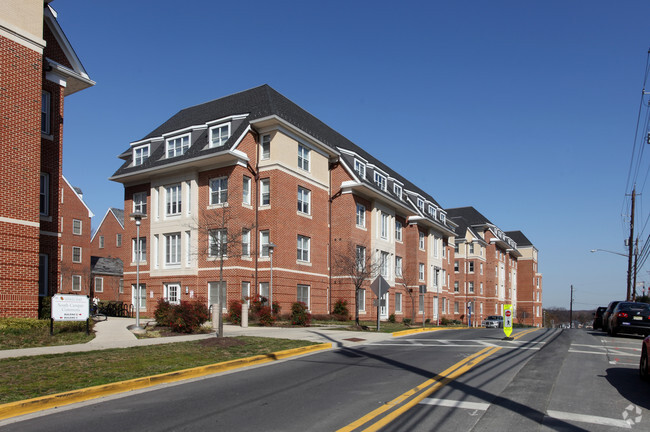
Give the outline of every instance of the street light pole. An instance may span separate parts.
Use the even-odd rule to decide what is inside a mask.
[[[140,232],[141,220],[147,216],[142,213],[132,213],[130,216],[135,220],[136,230],[136,243],[135,247],[136,257],[136,323],[134,330],[141,330],[139,312],[141,300],[141,292],[139,279],[140,273],[141,248],[140,239]]]
[[[270,261],[270,273],[269,296],[269,305],[271,309],[271,316],[273,316],[273,255],[274,249],[276,245],[272,243],[269,243],[268,245]]]

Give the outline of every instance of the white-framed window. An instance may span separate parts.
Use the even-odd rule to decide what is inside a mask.
[[[388,214],[381,212],[380,217],[380,237],[384,239],[388,239],[388,231],[389,219]]]
[[[454,291],[455,293],[459,293],[460,292],[459,289],[459,281],[455,281],[454,284]]]
[[[99,238],[99,248],[102,249],[105,247],[105,237],[102,235],[100,235]]]
[[[263,302],[267,305],[269,304],[269,282],[260,282],[259,285],[259,295],[264,298],[267,300]]]
[[[439,215],[440,221],[444,224],[446,221],[446,216],[445,214],[441,212]]]
[[[402,241],[402,232],[403,226],[401,222],[396,220],[395,225],[395,237],[396,241]]]
[[[269,248],[268,246],[270,242],[269,231],[270,230],[261,230],[260,233],[260,257],[269,257]]]
[[[147,192],[138,192],[133,194],[133,212],[138,213],[147,214]]]
[[[402,258],[403,257],[397,256],[395,258],[395,273],[396,277],[402,277],[402,268],[403,262]]]
[[[431,205],[428,206],[428,211],[431,217],[434,219],[436,218],[436,212],[435,208]]]
[[[230,123],[221,124],[210,128],[210,147],[218,147],[224,145],[230,136]]]
[[[308,285],[304,285],[300,284],[298,285],[297,286],[297,302],[301,302],[305,304],[308,310],[309,308],[310,310],[310,286]]]
[[[480,274],[483,275],[483,263],[480,263]]]
[[[80,275],[72,275],[72,291],[81,291],[81,280],[82,280]]]
[[[298,186],[297,201],[297,208],[298,212],[309,215],[310,214],[311,200],[311,190]]]
[[[75,235],[81,235],[82,233],[82,222],[81,220],[73,219],[72,232]]]
[[[395,313],[402,313],[402,293],[395,293]]]
[[[310,238],[302,235],[297,235],[297,258],[299,261],[310,262]]]
[[[445,314],[447,313],[447,304],[448,300],[444,298],[442,300],[442,313]]]
[[[247,302],[250,297],[251,293],[250,292],[250,281],[242,281],[241,286],[241,299]]]
[[[364,205],[357,203],[356,206],[356,225],[359,227],[364,227],[365,229],[366,223],[366,209]]]
[[[474,262],[472,261],[468,261],[468,273],[473,274],[474,272]]]
[[[146,310],[146,298],[147,300],[146,291],[146,284],[141,283],[138,291],[136,284],[131,284],[132,298],[132,304],[139,306],[139,310]]]
[[[81,263],[82,259],[82,249],[81,247],[73,246],[72,249],[72,261],[75,263]]]
[[[165,234],[165,264],[173,266],[180,265],[181,261],[181,237],[180,233],[174,233],[170,234]]]
[[[473,243],[469,243],[468,246],[468,253],[470,254],[474,254],[474,245]]]
[[[364,179],[366,174],[366,166],[364,163],[357,159],[355,159],[354,162],[354,169],[362,179]]]
[[[438,258],[440,253],[440,247],[441,239],[436,236],[434,236],[433,239],[434,257]]]
[[[459,252],[459,243],[455,243],[454,246],[454,251],[457,255]]]
[[[375,183],[381,190],[385,191],[386,189],[386,177],[378,172],[376,170],[374,173],[374,181]]]
[[[124,292],[124,281],[123,279],[119,279],[118,288],[118,292],[121,294],[125,293]]]
[[[482,296],[483,292],[483,282],[480,282],[480,293]]]
[[[357,245],[356,248],[356,256],[357,268],[359,272],[361,272],[365,271],[366,261],[366,247]]]
[[[457,314],[459,313],[459,302],[455,301],[457,302],[454,302],[454,313]]]
[[[121,247],[122,243],[122,234],[118,234],[120,233],[116,234],[116,247]]]
[[[359,311],[361,312],[365,312],[366,296],[366,290],[364,289],[359,289],[358,292],[358,299]]]
[[[424,233],[420,231],[419,234],[419,247],[421,250],[425,250],[425,237]]]
[[[262,136],[261,145],[261,158],[262,160],[266,160],[270,159],[270,146],[271,136],[269,135],[264,135]]]
[[[298,146],[298,167],[306,171],[310,171],[310,150],[306,147],[300,144]]]
[[[51,97],[50,92],[42,91],[41,117],[41,132],[44,134],[49,135],[51,131]]]
[[[139,262],[146,262],[147,258],[146,255],[146,237],[139,237],[140,243],[138,247],[136,238],[132,239],[132,262],[138,262],[138,251],[139,253]]]
[[[250,255],[250,232],[252,232],[248,229],[244,228],[243,230],[242,228],[242,256],[247,257],[251,256]]]
[[[403,190],[401,186],[397,184],[394,184],[393,189],[394,193],[401,199],[402,198],[402,194]]]
[[[260,205],[262,206],[266,206],[270,205],[270,178],[260,179]]]
[[[459,273],[459,262],[460,261],[456,260],[454,262],[454,271],[455,273]]]
[[[385,278],[389,277],[388,273],[389,263],[389,253],[384,251],[381,251],[380,258],[380,274]]]
[[[423,263],[419,263],[419,279],[420,281],[424,281],[425,279],[425,264]]]
[[[183,136],[166,140],[166,150],[167,158],[170,158],[183,155],[186,152],[190,145],[190,135],[188,134]]]
[[[136,166],[142,165],[150,156],[150,144],[141,146],[133,148],[133,165]]]
[[[227,310],[227,284],[224,280],[223,282],[216,281],[214,282],[208,282],[208,293],[209,301],[211,305],[215,305],[221,302],[221,307],[222,311]],[[218,297],[221,296],[221,299]]]
[[[252,180],[251,178],[247,176],[243,176],[242,195],[242,203],[248,205],[252,204],[251,203],[251,188]]]
[[[96,293],[100,293],[103,292],[103,277],[95,277],[94,282],[94,286],[95,286],[94,290]]]
[[[424,202],[421,198],[417,198],[417,207],[421,209],[422,211],[424,208]]]
[[[164,298],[171,304],[180,304],[181,290],[181,286],[176,283],[170,283],[164,285]]]
[[[209,257],[220,257],[218,256],[227,257],[227,229],[214,229],[208,231],[209,247]]]
[[[45,173],[40,173],[40,200],[39,204],[40,210],[40,215],[45,216],[49,216],[49,189],[50,181],[49,174]]]
[[[228,177],[220,177],[218,178],[210,179],[209,183],[210,195],[210,205],[219,205],[226,204],[228,200]]]
[[[475,293],[474,292],[474,283],[473,281],[469,281],[468,284],[468,292],[471,294]]]
[[[182,199],[181,188],[181,184],[175,184],[166,187],[166,215],[170,216],[177,215],[181,215]]]

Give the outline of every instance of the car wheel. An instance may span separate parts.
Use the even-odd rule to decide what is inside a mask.
[[[615,337],[617,336],[617,332],[615,328],[611,328],[610,330],[610,334],[611,336]]]
[[[645,346],[642,351],[640,362],[639,370],[640,378],[647,381],[649,379],[648,360],[648,354],[645,348]]]

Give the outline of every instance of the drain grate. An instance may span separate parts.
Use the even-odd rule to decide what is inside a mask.
[[[365,339],[357,338],[348,338],[343,340],[347,341],[356,342],[365,341]]]

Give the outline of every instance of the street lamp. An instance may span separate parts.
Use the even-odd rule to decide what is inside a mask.
[[[273,314],[273,260],[273,255],[274,249],[276,246],[275,244],[270,242],[268,245],[268,249],[270,260],[270,273],[269,296],[269,303],[271,310],[271,317]]]
[[[617,252],[601,249],[592,249],[590,252],[594,253],[599,251],[606,252],[618,255],[623,256],[627,258],[628,256],[629,255]]]
[[[142,327],[140,325],[139,313],[141,298],[141,293],[139,279],[141,254],[140,233],[141,220],[147,217],[146,214],[137,212],[130,215],[135,221],[136,227],[136,243],[135,247],[136,261],[136,326],[131,330],[142,330]]]

